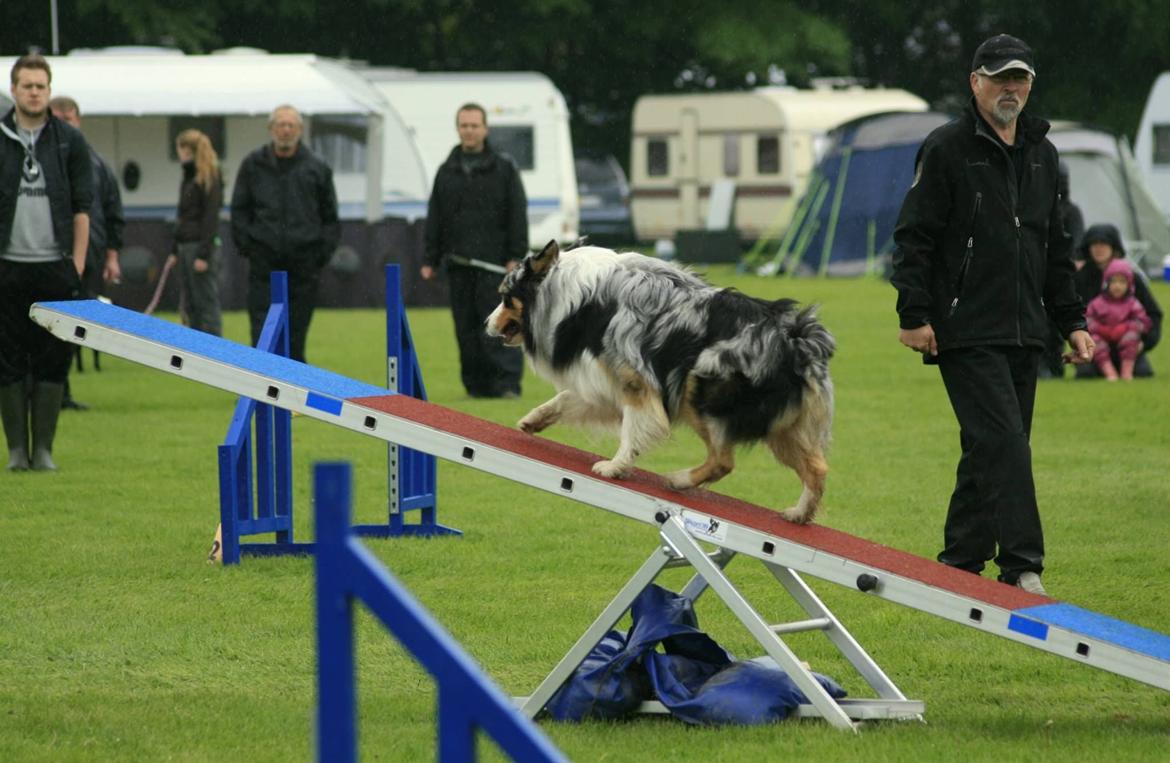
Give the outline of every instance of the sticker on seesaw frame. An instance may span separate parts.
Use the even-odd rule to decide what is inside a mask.
[[[719,520],[713,517],[689,511],[683,511],[683,517],[684,527],[690,534],[714,541],[723,542],[726,538],[726,526]]]

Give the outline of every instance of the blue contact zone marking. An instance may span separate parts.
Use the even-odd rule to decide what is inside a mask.
[[[153,317],[94,300],[78,300],[40,303],[43,308],[68,315],[142,338],[165,344],[179,354],[188,353],[262,375],[271,379],[302,387],[336,398],[383,396],[389,393],[386,389],[362,382],[316,367]]]
[[[1016,610],[1017,614],[1094,639],[1105,642],[1170,663],[1170,636],[1143,628],[1133,624],[1067,604],[1061,603]]]
[[[313,408],[335,415],[340,415],[342,408],[342,401],[313,392],[309,392],[307,397],[306,404],[308,407]]]
[[[1046,640],[1048,633],[1048,626],[1041,622],[1014,614],[1009,617],[1008,629],[1040,640]]]

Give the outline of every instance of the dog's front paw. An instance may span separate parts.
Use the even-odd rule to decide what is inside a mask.
[[[534,410],[521,419],[518,423],[518,428],[522,431],[529,434],[534,434],[543,431],[552,423],[549,417],[540,415],[537,411]]]
[[[799,506],[788,508],[779,513],[785,519],[796,524],[808,524],[813,518],[813,513]]]
[[[593,464],[592,471],[601,476],[613,479],[620,479],[625,477],[629,473],[629,469],[622,466],[613,461],[605,460]]]

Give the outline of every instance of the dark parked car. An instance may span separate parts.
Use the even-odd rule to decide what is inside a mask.
[[[580,203],[580,231],[590,243],[619,245],[635,243],[629,205],[629,188],[626,176],[619,163],[612,155],[585,151],[578,152],[575,158],[575,165]]]

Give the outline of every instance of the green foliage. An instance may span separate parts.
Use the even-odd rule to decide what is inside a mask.
[[[0,760],[304,760],[311,756],[314,712],[313,569],[309,559],[252,559],[227,570],[203,562],[219,514],[214,450],[227,428],[232,396],[106,355],[100,373],[73,374],[74,395],[93,408],[63,414],[55,455],[61,472],[0,475]],[[751,728],[691,728],[665,719],[541,726],[572,760],[970,760],[1164,760],[1169,739],[1170,694],[839,587],[808,581],[909,697],[925,700],[927,724],[873,723],[855,737],[810,721]],[[507,693],[528,694],[651,552],[658,540],[653,529],[453,463],[439,467],[440,520],[465,532],[461,539],[370,541],[366,544],[468,650]],[[1170,633],[1170,598],[1165,561],[1170,532],[1166,454],[1170,448],[1170,353],[1163,344],[1152,358],[1160,376],[1126,385],[1052,380],[1040,386],[1033,440],[1036,480],[1048,540],[1047,586],[1061,600]],[[789,280],[736,276],[727,268],[711,271],[716,281],[757,296],[815,302],[840,345],[833,363],[837,408],[824,524],[929,558],[937,551],[959,440],[938,374],[897,344],[891,287],[877,280]],[[434,757],[434,692],[430,679],[364,611],[358,618],[360,741],[364,760],[423,760]],[[314,461],[344,459],[354,462],[356,521],[375,522],[385,513],[385,444],[300,416],[293,421],[297,538],[311,538],[309,469]],[[459,389],[452,325],[446,310],[414,310],[409,316],[432,401],[509,425],[552,393],[549,385],[528,375],[519,400],[470,400]],[[384,379],[383,317],[375,311],[319,311],[307,348],[312,362],[374,384]],[[736,470],[717,490],[774,508],[791,504],[800,490],[796,479],[759,448],[740,451]],[[775,622],[799,617],[763,567],[739,558],[728,572],[765,617]],[[714,596],[697,603],[702,627],[742,659],[761,651]],[[814,668],[839,678],[855,697],[868,690],[818,634],[801,634],[790,643]],[[681,429],[670,443],[645,457],[645,467],[662,471],[692,465],[701,455],[698,440]],[[612,451],[612,437],[556,427],[545,435],[598,453]],[[237,312],[225,316],[228,337],[246,339],[246,318]],[[667,570],[660,582],[678,589],[686,570]],[[1155,284],[1156,298],[1170,305],[1170,287]]]

